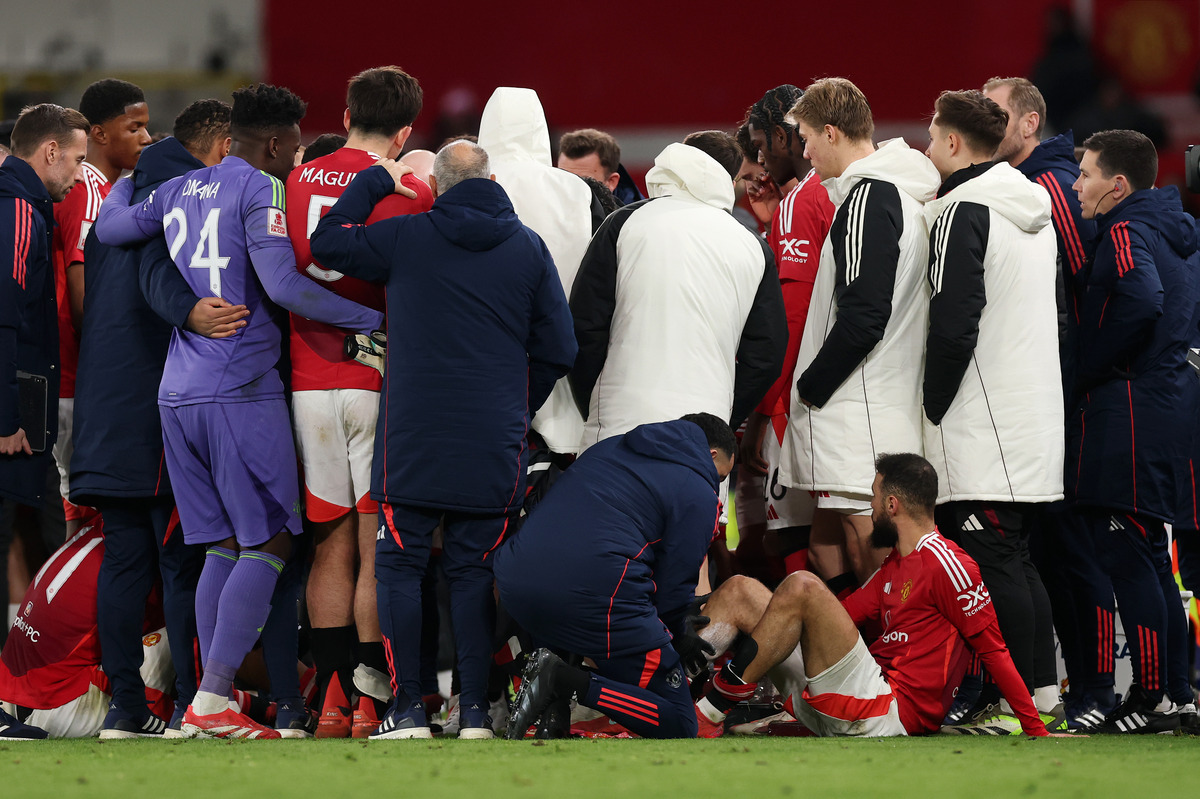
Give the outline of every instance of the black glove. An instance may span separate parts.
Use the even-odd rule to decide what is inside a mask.
[[[684,633],[672,642],[675,649],[680,656],[681,664],[690,680],[707,671],[709,661],[706,656],[716,656],[716,650],[713,644],[700,637],[696,630],[705,626],[710,622],[709,616],[691,615],[686,618]]]

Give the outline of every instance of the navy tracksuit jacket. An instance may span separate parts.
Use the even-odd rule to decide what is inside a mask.
[[[1176,471],[1186,458],[1194,424],[1194,411],[1185,400],[1197,376],[1186,361],[1200,289],[1200,258],[1195,221],[1183,211],[1177,188],[1139,190],[1097,220],[1099,236],[1080,311],[1080,334],[1075,388],[1079,399],[1069,419],[1066,492],[1079,505],[1141,514],[1171,523],[1178,499]]]
[[[719,478],[702,430],[691,422],[675,421],[640,426],[626,434],[606,439],[592,446],[568,469],[527,518],[519,533],[496,551],[494,569],[503,606],[540,643],[590,657],[609,658],[647,652],[664,646],[682,632],[687,608],[693,599],[700,565],[712,541],[717,519]]]
[[[371,497],[378,501],[489,515],[508,515],[521,506],[525,492],[529,420],[549,395],[555,381],[570,369],[577,351],[570,312],[557,270],[542,240],[520,222],[504,190],[492,180],[465,179],[436,198],[432,211],[360,225],[377,202],[394,191],[394,181],[381,166],[361,171],[310,236],[312,252],[324,266],[364,280],[385,283],[389,347],[375,443]]]
[[[51,257],[51,237],[54,229],[53,204],[45,187],[30,165],[15,156],[9,156],[0,167],[0,435],[13,435],[19,427],[17,370],[47,377],[50,405],[47,415],[47,445],[43,454],[0,456],[0,497],[40,507],[47,482],[46,471],[50,467],[51,449],[57,435],[57,401],[59,386],[59,358],[56,297]]]

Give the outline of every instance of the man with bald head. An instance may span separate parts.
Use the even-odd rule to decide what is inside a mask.
[[[413,176],[428,184],[436,154],[430,150],[416,149],[408,152],[399,158],[400,162],[410,167],[413,171]]]
[[[443,525],[443,565],[448,578],[461,684],[461,738],[493,738],[486,693],[494,614],[492,554],[503,539],[524,498],[528,451],[524,442],[530,419],[574,361],[576,349],[571,316],[555,264],[541,238],[520,222],[504,189],[494,181],[487,152],[475,143],[460,139],[443,147],[436,156],[429,184],[435,198],[432,211],[364,224],[376,204],[398,190],[411,168],[386,159],[360,172],[314,230],[311,251],[328,268],[385,285],[389,339],[404,344],[388,351],[371,483],[371,498],[381,503],[375,565],[380,622],[397,697],[371,739],[428,738],[431,734],[420,685],[421,590],[434,528]]]

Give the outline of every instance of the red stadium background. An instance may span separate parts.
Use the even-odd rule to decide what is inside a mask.
[[[310,102],[309,124],[342,117],[346,79],[360,69],[395,62],[419,78],[429,99],[417,130],[427,129],[436,114],[437,98],[455,88],[470,87],[483,103],[496,85],[522,86],[537,89],[553,127],[688,127],[739,122],[747,106],[773,85],[789,82],[803,86],[814,77],[841,74],[862,87],[880,120],[912,120],[927,114],[941,89],[974,87],[995,74],[1025,74],[1041,51],[1044,10],[1062,0],[1015,0],[1002,4],[959,4],[948,14],[937,4],[911,4],[869,0],[852,4],[739,4],[701,0],[682,5],[610,0],[602,5],[536,1],[513,4],[467,0],[447,4],[395,5],[388,14],[331,13],[327,2],[316,0],[265,0],[265,29],[268,79],[288,86]],[[773,5],[784,10],[770,20]]]

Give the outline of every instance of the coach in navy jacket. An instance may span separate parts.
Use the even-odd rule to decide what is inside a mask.
[[[1136,191],[1107,214],[1098,217],[1099,239],[1082,308],[1076,387],[1080,401],[1073,416],[1072,435],[1077,469],[1068,476],[1077,503],[1147,515],[1171,523],[1176,507],[1175,467],[1186,451],[1193,422],[1183,410],[1185,390],[1197,377],[1186,361],[1192,317],[1197,305],[1200,262],[1195,221],[1183,211],[1177,187]]]
[[[528,420],[548,396],[554,382],[572,366],[576,351],[571,315],[552,260],[540,238],[519,221],[502,187],[489,179],[468,179],[439,194],[430,212],[385,220],[368,226],[361,224],[376,203],[394,191],[394,183],[383,167],[364,170],[318,224],[310,240],[315,256],[330,269],[386,285],[389,348],[375,450],[372,499],[481,513],[505,514],[520,506],[523,495]]]
[[[431,183],[436,199],[431,211],[363,225],[375,203],[400,188],[399,179],[379,165],[362,171],[317,226],[310,240],[314,256],[328,268],[385,285],[389,348],[375,444],[371,497],[381,502],[381,530],[376,563],[381,625],[397,678],[410,699],[419,699],[420,583],[434,526],[444,521],[443,565],[449,578],[462,688],[463,727],[483,735],[492,614],[490,551],[499,544],[511,515],[520,508],[524,496],[528,423],[577,354],[572,320],[555,264],[540,238],[519,221],[504,190],[488,176],[487,152],[468,141],[444,147],[435,162]],[[388,715],[379,734],[410,737],[429,733],[419,700]]]
[[[722,448],[690,417],[675,421],[643,425],[592,445],[566,472],[526,520],[519,533],[497,551],[495,569],[502,605],[541,644],[593,658],[604,681],[579,692],[579,702],[606,712],[637,733],[657,737],[695,736],[695,721],[686,682],[675,683],[670,674],[681,662],[673,642],[686,638],[685,617],[697,586],[698,570],[711,543],[718,516],[718,451]],[[644,718],[621,716],[620,707],[647,707],[647,702],[655,708]],[[727,431],[731,449],[734,439],[724,422],[707,414],[699,414]],[[730,465],[726,451],[719,462],[726,474]],[[671,700],[682,690],[678,709]]]
[[[1131,632],[1135,684],[1115,714],[1134,727],[1160,722],[1155,707],[1165,690],[1175,703],[1193,701],[1186,674],[1186,625],[1171,570],[1165,525],[1173,521],[1178,499],[1177,471],[1186,460],[1195,422],[1191,385],[1198,378],[1186,361],[1200,289],[1200,256],[1195,221],[1183,211],[1177,188],[1153,189],[1158,157],[1150,141],[1140,133],[1117,130],[1098,133],[1087,139],[1076,188],[1086,217],[1096,212],[1099,236],[1080,313],[1079,357],[1076,374],[1077,403],[1068,432],[1067,491],[1077,505],[1092,512],[1090,525],[1101,564],[1111,578],[1124,628]]]
[[[59,381],[57,311],[50,255],[50,240],[54,225],[52,199],[38,174],[26,162],[15,156],[9,156],[0,167],[0,284],[0,435],[11,436],[19,429],[17,370],[47,377],[49,398],[57,398]],[[0,499],[11,499],[40,508],[47,483],[46,473],[51,461],[50,451],[57,435],[57,411],[51,406],[46,421],[48,436],[44,453],[0,456]]]

